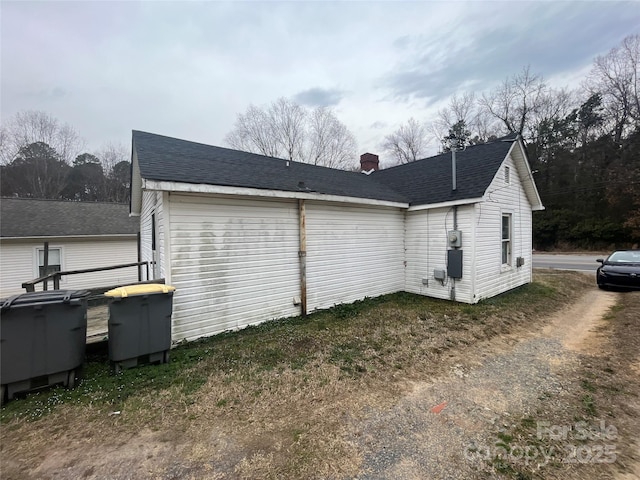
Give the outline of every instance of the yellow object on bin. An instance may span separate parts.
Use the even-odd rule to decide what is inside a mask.
[[[175,287],[169,285],[152,283],[154,284],[143,284],[123,286],[108,291],[104,293],[104,296],[125,298],[134,295],[143,295],[159,293],[167,293],[175,291]]]

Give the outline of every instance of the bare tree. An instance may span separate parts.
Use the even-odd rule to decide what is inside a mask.
[[[317,107],[310,115],[308,121],[308,162],[317,165],[322,165],[333,168],[347,169],[353,166],[356,155],[356,143],[355,138],[345,125],[339,121],[333,112],[328,107]]]
[[[232,147],[236,149],[261,154],[266,156],[277,157],[281,157],[281,143],[278,138],[276,130],[267,111],[251,104],[246,112],[238,115],[233,129],[225,138],[225,142]]]
[[[121,144],[111,143],[107,143],[95,154],[100,160],[104,171],[105,193],[104,200],[108,201],[121,203],[126,202],[129,198],[130,174],[130,153],[128,148]]]
[[[616,143],[620,143],[622,138],[631,130],[639,129],[640,123],[639,71],[640,57],[640,35],[632,35],[625,38],[620,46],[614,48],[605,55],[597,57],[594,61],[594,65],[584,85],[587,91],[592,94],[600,93],[605,113],[605,117],[611,125],[614,139]]]
[[[469,130],[469,135],[465,142],[472,144],[484,143],[498,134],[495,118],[484,109],[480,108],[474,92],[465,92],[461,96],[453,95],[448,106],[438,111],[436,120],[432,125],[432,129],[438,141],[444,145],[446,151],[446,137],[451,134],[451,130],[455,127],[464,124],[465,128]]]
[[[484,109],[480,108],[476,102],[476,110],[471,119],[470,127],[472,131],[472,135],[471,144],[477,144],[486,143],[499,136],[499,128],[496,124],[495,118],[488,112]]]
[[[269,156],[336,168],[348,168],[349,164],[355,160],[356,141],[345,125],[341,123],[330,109],[321,107],[311,112],[290,100],[281,98],[266,107],[250,106],[245,114],[239,114],[233,129],[225,138],[225,142],[233,148]]]
[[[528,66],[523,68],[521,72],[505,80],[495,89],[487,94],[483,94],[479,101],[480,105],[503,124],[507,132],[528,135],[525,131],[531,116],[536,114],[539,109],[546,90],[546,85],[541,76],[531,73]]]
[[[423,156],[426,152],[426,148],[431,139],[428,136],[426,127],[420,122],[411,117],[406,124],[402,124],[396,131],[391,134],[386,136],[383,143],[383,149],[388,153],[393,156],[398,163],[403,164],[415,161]]]
[[[303,107],[285,98],[280,98],[273,103],[269,109],[269,119],[278,142],[284,150],[286,157],[290,160],[300,159],[303,155],[303,147],[305,132],[305,128],[306,112]]]
[[[560,124],[564,121],[574,112],[578,106],[575,93],[565,88],[557,89],[551,89],[545,87],[537,99],[537,105],[535,110],[531,110],[526,119],[525,132],[527,132],[527,138],[531,143],[540,142],[540,135],[545,136],[543,132],[548,131],[550,127],[555,131],[560,131]]]
[[[234,148],[273,157],[284,157],[290,160],[302,160],[306,112],[301,106],[285,98],[280,98],[266,108],[262,108],[251,105],[245,114],[239,114],[233,129],[225,138],[225,142]]]
[[[14,160],[20,150],[29,145],[37,143],[43,143],[54,149],[60,160],[68,164],[80,153],[85,144],[73,127],[68,124],[61,124],[57,119],[42,111],[25,111],[18,113],[3,126],[0,136],[0,160],[5,164]]]
[[[452,126],[461,121],[468,125],[471,123],[471,119],[476,109],[475,107],[476,101],[474,92],[464,92],[461,96],[453,95],[450,100],[449,105],[437,112],[437,118],[435,125],[439,133],[446,133]],[[438,135],[440,140],[444,135]]]

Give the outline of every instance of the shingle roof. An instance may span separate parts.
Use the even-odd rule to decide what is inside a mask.
[[[47,236],[54,237],[71,236],[136,234],[139,229],[139,218],[129,216],[129,206],[125,204],[47,200],[19,198],[0,198],[0,237],[34,237]]]
[[[452,172],[451,153],[447,153],[406,164],[374,172],[371,176],[375,180],[401,192],[409,198],[411,205],[420,205],[431,204],[482,197],[492,181],[516,138],[516,135],[510,135],[489,143],[468,147],[463,151],[458,151],[456,155],[457,189],[452,191]]]
[[[405,203],[409,200],[400,192],[374,181],[361,173],[345,171],[296,162],[192,142],[133,130],[133,139],[142,178],[154,180],[242,187],[293,192],[315,192],[323,194],[354,197]]]
[[[457,153],[457,190],[452,192],[451,154],[447,153],[383,170],[367,175],[311,165],[255,154],[197,143],[139,131],[133,131],[133,140],[142,179],[253,188],[295,192],[307,192],[408,203],[412,205],[430,204],[482,197],[510,149],[517,135],[507,136],[490,143],[473,146]]]

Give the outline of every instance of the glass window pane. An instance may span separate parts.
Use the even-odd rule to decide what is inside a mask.
[[[56,272],[61,271],[60,265],[49,265],[45,274],[45,271],[44,266],[39,266],[39,277],[40,277]]]
[[[510,216],[506,215],[502,217],[502,240],[506,240],[510,238]]]
[[[49,253],[48,264],[51,265],[61,265],[61,260],[60,262],[61,257],[60,253],[61,253],[60,249],[49,249]],[[41,266],[44,264],[44,249],[38,249],[38,265]]]

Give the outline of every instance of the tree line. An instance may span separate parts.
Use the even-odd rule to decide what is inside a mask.
[[[467,92],[453,96],[446,107],[439,110],[433,122],[421,122],[412,118],[384,139],[383,148],[398,163],[406,163],[424,157],[428,143],[435,141],[443,152],[449,150],[454,143],[458,148],[486,142],[509,133],[519,133],[524,141],[534,178],[546,210],[534,213],[534,244],[536,248],[579,248],[596,249],[625,247],[640,244],[640,35],[630,35],[606,54],[595,58],[591,70],[576,89],[553,88],[527,67],[507,78],[494,89],[486,92]]]
[[[39,111],[27,111],[19,113],[0,126],[0,194],[5,197],[14,197],[84,201],[98,201],[124,203],[129,200],[130,166],[128,150],[123,145],[107,144],[97,152],[91,153],[84,151],[84,143],[74,128],[67,124],[62,124],[49,114]]]

